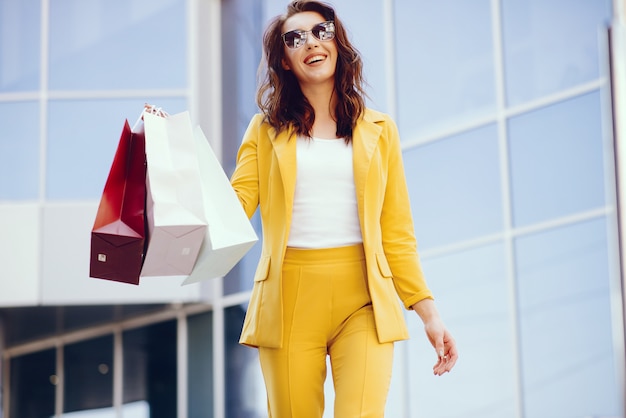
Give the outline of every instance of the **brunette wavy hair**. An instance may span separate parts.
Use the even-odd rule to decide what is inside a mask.
[[[264,55],[259,70],[261,80],[257,94],[256,100],[268,123],[280,132],[292,126],[298,134],[310,137],[315,116],[313,108],[301,91],[298,81],[293,73],[283,68],[282,61],[285,56],[282,36],[282,28],[285,21],[293,15],[303,12],[317,12],[326,20],[335,22],[335,38],[338,54],[335,76],[335,86],[333,94],[337,96],[334,114],[337,124],[336,136],[346,138],[346,142],[351,141],[354,127],[365,110],[365,98],[364,81],[362,73],[362,61],[359,53],[348,39],[346,30],[340,19],[336,17],[334,9],[328,4],[312,0],[295,0],[288,5],[286,13],[275,17],[269,24],[263,36]]]

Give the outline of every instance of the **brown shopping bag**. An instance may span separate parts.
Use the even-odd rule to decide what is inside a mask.
[[[205,214],[208,224],[205,238],[192,273],[184,280],[183,284],[193,283],[206,279],[221,277],[227,274],[254,245],[258,238],[225,173],[200,127],[195,128],[195,142],[200,165]]]
[[[188,112],[162,116],[156,115],[147,110],[143,115],[143,127],[145,134],[145,146],[147,165],[147,179],[146,219],[148,227],[147,247],[141,276],[185,276],[191,273],[207,230],[207,224],[204,212],[200,174],[193,129]],[[141,121],[136,128],[141,130]]]
[[[145,164],[144,137],[142,133],[134,133],[126,120],[102,195],[91,234],[90,277],[134,284],[138,284],[141,271],[145,240],[144,210],[146,193],[145,188],[146,171]]]

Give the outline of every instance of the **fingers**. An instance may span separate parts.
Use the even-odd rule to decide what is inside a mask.
[[[446,373],[451,371],[454,366],[456,362],[456,358],[446,354],[442,357],[438,357],[437,363],[433,366],[433,371],[435,375],[440,376]]]
[[[437,354],[437,362],[433,369],[435,375],[440,375],[445,373],[445,364],[447,361],[448,356],[447,356],[443,340],[443,336],[442,336],[435,341],[434,342],[435,350]]]
[[[445,357],[446,356],[446,352],[445,347],[443,340],[443,336],[440,340],[435,343],[435,348],[438,355],[438,358],[441,359]]]
[[[444,341],[444,347],[443,352],[438,350],[438,354],[439,352],[437,363],[433,366],[433,371],[435,375],[440,376],[448,372],[450,372],[456,363],[458,358],[458,354],[455,341],[451,337],[446,341]]]
[[[144,106],[144,111],[161,117],[166,117],[170,115],[160,107],[147,103],[145,103]]]
[[[440,376],[448,372],[450,372],[455,365],[458,358],[458,354],[455,341],[450,334],[441,321],[432,321],[425,324],[426,333],[437,355],[437,361],[433,368],[434,375]]]

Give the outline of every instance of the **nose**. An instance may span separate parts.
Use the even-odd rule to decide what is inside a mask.
[[[305,44],[306,48],[311,48],[319,45],[319,41],[310,31],[307,35]]]

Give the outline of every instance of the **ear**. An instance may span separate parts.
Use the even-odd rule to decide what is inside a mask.
[[[290,71],[290,67],[287,62],[283,57],[281,60],[281,62],[282,68],[287,71]]]

